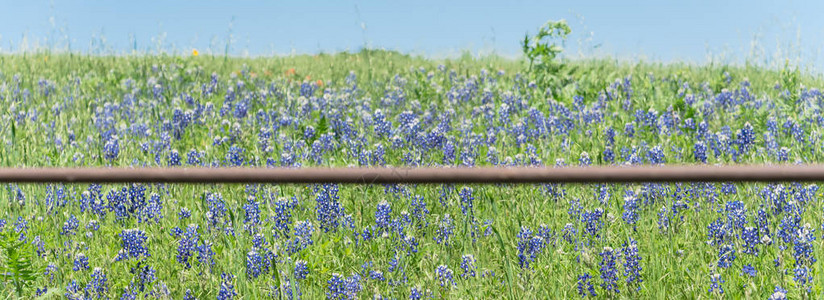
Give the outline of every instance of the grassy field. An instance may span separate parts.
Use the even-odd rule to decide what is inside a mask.
[[[822,193],[815,184],[684,184],[531,185],[62,185],[6,185],[0,192],[3,237],[0,247],[4,297],[228,299],[233,298],[518,298],[769,298],[818,298],[824,287],[822,271]],[[771,70],[750,66],[631,63],[608,60],[565,61],[559,84],[547,87],[530,79],[523,62],[492,57],[433,60],[380,51],[345,54],[245,59],[205,56],[90,56],[52,53],[0,55],[0,163],[4,166],[210,166],[302,167],[307,166],[549,166],[667,164],[810,164],[824,161],[822,79],[789,69]]]

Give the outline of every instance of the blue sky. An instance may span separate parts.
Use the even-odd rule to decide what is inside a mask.
[[[684,1],[680,4],[673,1],[430,1],[297,1],[275,2],[251,1],[20,1],[0,0],[0,50],[5,52],[44,47],[64,49],[69,45],[73,51],[109,51],[120,52],[162,50],[188,52],[194,47],[201,51],[223,53],[231,31],[231,55],[262,55],[345,51],[356,51],[364,45],[438,57],[456,55],[465,50],[513,56],[518,54],[519,42],[526,31],[533,31],[549,19],[566,19],[575,31],[567,43],[567,56],[609,55],[629,59],[642,58],[667,62],[677,60],[705,63],[709,54],[716,60],[739,62],[746,57],[762,60],[778,57],[801,58],[802,65],[822,65],[818,48],[824,47],[824,19],[819,16],[824,7],[823,1]]]

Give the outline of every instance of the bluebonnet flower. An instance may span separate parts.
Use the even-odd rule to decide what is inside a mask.
[[[451,237],[453,233],[454,229],[453,220],[447,213],[440,221],[438,228],[436,230],[436,236],[432,239],[438,244],[442,244],[446,246],[450,244]]]
[[[370,279],[378,281],[384,281],[385,279],[383,272],[382,272],[378,270],[373,270],[369,272]]]
[[[254,196],[248,196],[247,199],[247,203],[242,206],[245,212],[244,226],[249,234],[252,235],[257,232],[257,226],[261,224],[260,217],[260,209],[258,204]]]
[[[44,257],[45,257],[46,252],[45,248],[45,244],[39,235],[35,236],[31,243],[35,248],[35,252],[37,253],[37,256]]]
[[[108,284],[107,277],[101,268],[95,268],[91,276],[91,280],[86,286],[84,290],[85,294],[90,296],[90,298],[103,299],[107,299],[108,289],[109,289]]]
[[[592,164],[592,160],[590,158],[588,153],[586,152],[582,152],[580,155],[579,162],[581,166],[589,166]]]
[[[344,279],[341,275],[333,272],[331,280],[327,281],[328,284],[327,299],[357,299],[357,294],[362,288],[360,276],[354,272],[350,277]]]
[[[751,277],[755,277],[757,274],[757,270],[749,264],[742,266],[742,273]]]
[[[235,276],[229,273],[223,273],[221,276],[222,281],[217,295],[217,300],[230,300],[234,298],[237,294],[235,290],[233,281]]]
[[[48,276],[49,281],[48,279],[49,284],[52,284],[55,274],[58,273],[58,269],[56,265],[52,263],[49,263],[46,267],[43,273],[43,276]]]
[[[45,286],[41,288],[36,288],[35,292],[35,296],[38,297],[39,297],[47,293],[48,291],[48,287]]]
[[[722,294],[724,293],[723,287],[720,285],[725,282],[723,278],[722,279],[720,274],[714,274],[710,275],[711,284],[709,289],[708,290],[709,293]]]
[[[294,277],[299,280],[304,279],[305,279],[309,272],[308,267],[306,261],[302,260],[298,260],[295,262],[294,271]]]
[[[27,231],[29,227],[28,225],[28,221],[23,218],[22,216],[18,216],[17,220],[14,224],[14,228],[15,232],[20,234],[19,239],[21,241],[25,240],[26,238]]]
[[[423,295],[419,287],[411,287],[410,290],[410,294],[409,299],[412,300],[419,300],[423,299]]]
[[[225,157],[227,165],[232,166],[241,166],[245,164],[246,160],[244,153],[245,151],[244,149],[234,145],[230,147],[230,148]]]
[[[606,147],[603,152],[603,154],[602,156],[604,161],[610,163],[614,163],[615,161],[615,154],[613,149],[611,148],[613,147]]]
[[[287,246],[290,252],[295,253],[313,244],[312,235],[314,231],[314,225],[309,221],[300,221],[296,223],[295,230],[295,234],[292,241]]]
[[[215,265],[214,256],[215,252],[212,249],[212,243],[208,241],[204,241],[197,246],[197,251],[198,255],[197,259],[201,266],[208,266],[211,270],[211,266]]]
[[[758,229],[754,227],[748,226],[742,229],[741,238],[744,243],[742,253],[751,254],[758,256],[758,250],[757,246],[759,243]]]
[[[707,163],[707,148],[703,141],[696,141],[693,148],[693,152],[695,160],[703,163]]]
[[[736,251],[735,247],[731,244],[725,244],[720,247],[718,251],[718,261],[717,265],[721,268],[729,268],[732,264],[736,257]]]
[[[75,235],[75,231],[79,226],[79,222],[77,218],[72,214],[70,214],[70,216],[68,220],[64,222],[62,230],[60,233],[62,235]]]
[[[618,288],[618,276],[616,262],[617,258],[613,249],[609,247],[604,247],[603,251],[599,255],[601,256],[600,269],[600,276],[602,280],[601,287],[605,289],[608,292],[615,293],[617,294],[621,292]]]
[[[190,289],[186,289],[186,290],[183,297],[184,300],[197,300],[197,298],[193,295],[191,290]]]
[[[416,196],[418,195],[412,197],[410,204],[411,210],[412,208],[412,213],[413,219],[418,229],[424,228],[424,227],[428,226],[428,221],[427,223],[426,216],[430,213],[426,206],[426,202],[424,200],[422,196]]]
[[[152,220],[154,220],[156,224],[159,224],[161,219],[163,218],[162,212],[163,206],[162,201],[159,194],[153,193],[149,198],[149,200],[143,208],[141,214],[138,215],[138,222],[142,222]]]
[[[383,229],[387,229],[391,222],[391,208],[388,202],[384,200],[378,203],[375,214],[376,224],[378,228]]]
[[[66,299],[73,300],[83,300],[87,298],[84,295],[81,291],[81,289],[76,280],[73,280],[67,284],[66,289],[66,293],[65,291],[64,296]]]
[[[266,244],[266,240],[265,236],[259,233],[253,236],[252,241],[252,245],[254,249],[263,249]]]
[[[778,150],[777,155],[777,161],[780,162],[785,162],[789,160],[789,149],[785,147],[782,147]]]
[[[737,140],[736,142],[739,146],[741,152],[746,153],[754,146],[755,142],[755,135],[753,126],[748,122],[746,122],[743,128],[739,132],[737,136]]]
[[[103,151],[104,153],[104,158],[110,161],[116,160],[119,155],[120,151],[119,141],[117,136],[113,136],[105,142]]]
[[[206,193],[206,200],[208,207],[207,213],[205,213],[207,229],[211,230],[217,228],[219,228],[224,225],[224,222],[228,222],[227,214],[228,210],[221,194],[219,193]]]
[[[530,265],[542,251],[545,246],[544,240],[541,236],[533,235],[532,230],[525,226],[522,226],[518,235],[517,234],[518,242],[517,246],[519,262],[521,268],[526,269],[530,268]]]
[[[272,218],[274,223],[273,230],[277,237],[281,235],[287,238],[289,237],[289,227],[292,223],[291,218],[291,206],[289,202],[285,199],[279,199],[274,203],[275,209],[275,213]]]
[[[787,290],[779,286],[775,286],[773,294],[770,295],[769,300],[786,300],[787,298]]]
[[[179,220],[182,220],[187,219],[191,217],[191,212],[188,208],[184,207],[181,207],[179,213],[178,212]]]
[[[633,191],[627,190],[625,193],[623,209],[622,219],[628,224],[633,226],[633,230],[637,229],[636,228],[636,224],[638,220],[638,212],[639,207],[638,198]]]
[[[320,228],[324,230],[324,232],[336,232],[340,223],[340,218],[345,214],[343,206],[338,202],[339,198],[337,194],[338,190],[338,186],[333,184],[323,184],[320,188],[316,188],[316,204],[317,218]]]
[[[640,274],[643,269],[640,265],[640,262],[642,259],[638,252],[637,242],[634,239],[630,238],[629,243],[625,243],[621,251],[623,255],[624,261],[624,276],[626,277],[626,281],[628,285],[633,284],[633,283],[638,284],[637,290],[640,290],[641,286],[640,285],[643,281]]]
[[[303,137],[305,140],[309,140],[315,137],[315,129],[312,125],[308,126],[304,129]]]
[[[438,279],[441,287],[450,287],[457,284],[456,283],[453,277],[453,271],[445,265],[439,265],[436,269],[436,276]]]
[[[340,275],[336,273],[333,273],[331,278],[327,282],[328,286],[328,290],[326,294],[328,299],[348,299],[346,292],[345,279]]]
[[[408,235],[406,236],[405,236],[402,243],[406,251],[407,255],[411,255],[418,252],[418,246],[419,244],[417,240],[414,236]]]
[[[474,216],[473,211],[474,201],[473,188],[466,187],[461,189],[459,195],[461,202],[461,209],[462,213],[466,216],[470,216],[470,217]]]
[[[590,280],[591,280],[591,276],[589,274],[586,274],[578,276],[577,286],[579,295],[582,297],[586,297],[588,295],[593,297],[597,296],[593,285]]]
[[[471,277],[475,277],[476,273],[475,259],[473,255],[469,254],[462,256],[462,261],[460,265],[461,269],[463,270],[460,276],[465,279]]]
[[[793,256],[795,260],[794,279],[801,286],[806,287],[808,292],[810,292],[812,288],[811,283],[812,279],[811,268],[816,262],[813,251],[813,242],[816,238],[814,232],[809,223],[807,223],[797,231],[793,245]]]
[[[729,228],[736,229],[742,229],[746,223],[746,209],[744,203],[740,201],[730,201],[725,204],[725,211],[727,215],[727,223]]]
[[[89,263],[89,259],[82,253],[78,253],[75,257],[72,270],[75,271],[86,270],[90,268]]]
[[[708,239],[707,243],[710,245],[720,245],[726,242],[731,238],[731,234],[728,230],[723,221],[720,218],[710,223],[707,227],[708,229]]]
[[[150,256],[148,250],[144,245],[148,237],[145,232],[139,229],[125,229],[120,234],[122,248],[115,260],[117,261],[134,258],[145,258]]]
[[[653,146],[648,152],[648,159],[651,164],[656,165],[664,164],[666,159],[663,150],[660,146]]]
[[[168,159],[168,165],[171,166],[180,166],[181,164],[181,158],[179,153],[176,149],[172,149],[170,153]]]
[[[379,137],[384,137],[389,136],[391,131],[392,125],[391,121],[386,120],[386,117],[382,111],[379,109],[374,112],[372,118],[372,122],[374,126],[374,130],[375,134]]]
[[[177,249],[178,253],[176,257],[177,261],[183,264],[187,268],[192,267],[189,261],[192,256],[197,252],[197,248],[200,236],[198,232],[199,225],[195,224],[190,224],[185,231],[180,239]]]
[[[604,223],[601,218],[603,214],[603,209],[599,208],[592,211],[584,211],[581,217],[582,221],[585,225],[585,232],[596,238],[599,237],[599,230],[603,227]]]
[[[265,256],[254,250],[247,251],[246,260],[246,273],[249,278],[256,278],[263,274],[268,273],[269,267],[269,263]]]
[[[562,230],[562,235],[563,239],[567,241],[568,243],[572,244],[576,238],[578,230],[574,226],[572,223],[567,223]]]
[[[626,123],[625,126],[624,130],[626,135],[631,138],[634,137],[635,132],[635,128],[633,123]]]
[[[196,149],[191,149],[187,154],[187,164],[195,166],[201,164],[202,155],[195,150]]]

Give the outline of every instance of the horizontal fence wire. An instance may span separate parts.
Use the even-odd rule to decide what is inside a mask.
[[[483,184],[506,183],[614,183],[637,182],[749,182],[824,181],[824,165],[809,166],[620,166],[576,167],[490,167],[360,168],[259,168],[252,167],[222,168],[11,168],[0,168],[0,182],[31,183],[172,183],[260,183],[283,184],[312,183],[381,184],[429,184],[474,183]]]

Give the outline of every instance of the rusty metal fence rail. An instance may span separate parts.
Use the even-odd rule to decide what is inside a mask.
[[[561,168],[543,167],[401,168],[191,168],[0,168],[0,182],[33,183],[49,183],[53,182],[74,183],[264,183],[280,184],[311,183],[381,184],[408,183],[412,184],[461,183],[491,184],[496,183],[610,183],[633,182],[725,182],[732,181],[743,182],[824,181],[824,165],[783,166],[647,166],[567,167]]]

